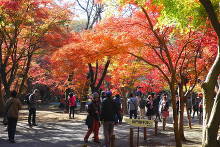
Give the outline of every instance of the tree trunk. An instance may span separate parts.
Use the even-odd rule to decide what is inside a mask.
[[[188,125],[190,129],[192,129],[191,120],[191,115],[188,110],[188,105],[186,101],[186,109],[188,121]]]
[[[182,82],[178,84],[178,94],[180,99],[179,100],[179,129],[180,137],[182,141],[186,141],[186,139],[184,133],[184,109],[185,99],[183,90],[183,86]]]
[[[6,99],[10,97],[10,84],[9,86],[6,82],[4,85],[5,96],[2,97],[5,98],[6,98]]]
[[[214,63],[207,76],[206,80],[202,86],[204,94],[203,103],[203,135],[202,142],[203,146],[208,147],[216,147],[212,145],[215,145],[217,139],[214,137],[216,136],[214,132],[219,130],[215,130],[213,129],[217,129],[216,124],[217,123],[219,123],[214,119],[218,119],[214,117],[216,117],[216,109],[219,110],[220,110],[220,108],[216,106],[219,105],[219,98],[216,96],[215,95],[215,86],[217,82],[217,77],[218,77],[220,70],[220,53],[218,50],[218,54]],[[215,104],[213,101],[214,101],[214,98],[216,98]],[[210,139],[211,136],[215,138]],[[213,81],[213,79],[216,79],[216,80]]]
[[[216,147],[220,146],[220,144],[217,140],[218,133],[220,122],[219,112],[220,108],[220,90],[218,90],[218,92],[215,98],[215,100],[211,113],[210,117],[208,121],[206,120],[208,122],[205,128],[205,131],[202,133],[206,133],[202,135],[206,136],[205,137],[203,141],[203,147]]]
[[[125,96],[126,97],[121,97],[123,98],[122,103],[122,108],[123,114],[128,114],[127,103],[127,97]]]
[[[95,74],[94,75],[94,71],[91,63],[88,64],[89,68],[89,72],[88,79],[90,82],[90,86],[92,93],[97,92],[98,92],[104,80],[108,70],[108,68],[110,64],[110,59],[107,59],[107,60],[104,67],[102,74],[98,82],[97,81],[98,71],[97,69]],[[96,64],[96,65],[96,70],[98,67],[97,68],[98,64]],[[97,86],[96,84],[97,82]]]
[[[128,91],[130,90],[125,87],[122,87],[121,90],[121,95],[123,99],[122,102],[122,106],[123,114],[128,114],[127,100],[127,91]]]
[[[218,118],[216,110],[220,111],[219,104],[219,90],[218,92],[218,96],[216,96],[215,102],[213,106],[213,99],[215,95],[215,85],[216,87],[218,77],[220,73],[220,25],[217,14],[210,0],[199,0],[200,2],[204,7],[208,15],[210,21],[218,37],[218,51],[217,56],[209,72],[203,85],[202,86],[205,98],[203,100],[203,135],[202,142],[203,146],[208,147],[213,147],[218,146],[216,137],[216,131],[218,131],[219,123],[219,118]]]
[[[10,86],[7,81],[7,76],[4,70],[0,68],[1,74],[1,80],[3,87],[4,85],[4,89],[5,95],[4,94],[3,98],[9,98],[10,96]]]
[[[4,103],[5,105],[4,100],[2,96],[2,86],[1,77],[0,80],[0,116],[2,116],[4,112]]]
[[[182,141],[186,141],[186,139],[184,133],[184,97],[180,97],[180,109],[179,116],[180,114],[179,119],[179,129],[180,137]]]
[[[176,109],[177,111],[176,104],[176,95],[174,85],[174,83],[172,83],[170,84],[171,96],[171,101],[173,109],[173,117],[174,123],[173,125],[174,129],[174,133],[175,137],[176,147],[182,147],[182,145],[179,131],[178,126],[178,118],[177,113]]]
[[[24,88],[25,81],[27,80],[28,74],[30,67],[33,53],[32,55],[32,53],[28,55],[26,67],[24,68],[25,70],[24,69],[22,79],[18,92],[19,97],[22,93]]]
[[[101,86],[103,81],[104,80],[108,70],[108,68],[110,64],[110,59],[107,59],[105,66],[103,70],[102,75],[96,87],[96,89],[100,89]],[[97,72],[98,72],[98,71],[97,70]]]

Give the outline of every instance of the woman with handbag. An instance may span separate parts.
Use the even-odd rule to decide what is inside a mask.
[[[15,143],[14,138],[16,130],[16,128],[18,117],[19,110],[20,110],[22,105],[20,101],[16,96],[17,96],[17,92],[16,91],[12,91],[11,93],[11,97],[6,101],[6,114],[5,114],[7,117],[8,123],[7,121],[8,127],[8,134],[9,142],[11,143]]]
[[[165,130],[166,123],[167,119],[168,116],[169,118],[169,109],[168,111],[169,107],[169,104],[167,100],[167,96],[165,93],[162,97],[162,100],[160,106],[161,104],[160,109],[161,107],[161,111],[163,122],[163,130]]]
[[[99,138],[100,119],[100,101],[99,94],[95,92],[94,94],[93,92],[93,98],[92,102],[88,105],[88,115],[86,121],[86,125],[88,125],[88,130],[84,138],[84,142],[88,143],[88,139],[92,132],[94,133],[94,139],[93,141],[97,143],[100,143]]]

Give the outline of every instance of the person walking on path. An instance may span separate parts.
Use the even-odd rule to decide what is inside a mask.
[[[22,105],[20,101],[17,97],[17,93],[16,91],[12,91],[11,93],[11,97],[6,101],[6,112],[5,110],[6,114],[5,115],[7,116],[8,124],[8,134],[9,142],[14,143],[15,143],[14,137],[15,135],[17,122],[18,120],[19,110],[21,109]]]
[[[119,109],[118,109],[116,104],[113,100],[112,96],[112,92],[111,91],[107,91],[106,93],[106,97],[103,101],[101,107],[101,114],[100,119],[103,123],[104,136],[105,144],[106,147],[110,147],[111,145],[111,140],[113,133],[114,129],[114,125],[115,115],[120,115],[119,113]]]
[[[137,119],[137,115],[138,103],[138,99],[136,97],[135,98],[131,92],[130,97],[128,101],[128,106],[130,117],[131,120],[134,114],[134,119]]]
[[[197,113],[197,117],[199,117],[199,105],[202,100],[202,95],[203,97],[202,93],[199,93],[197,98],[195,99],[195,103],[193,105],[193,117],[191,118],[194,118],[195,114],[196,113]]]
[[[155,120],[157,120],[161,121],[160,115],[159,112],[159,106],[160,100],[160,96],[159,93],[156,97],[156,98],[153,99],[153,103],[154,111],[156,117]]]
[[[138,96],[136,97],[140,97],[139,105],[140,111],[140,115],[143,120],[145,115],[145,114],[146,100],[142,97]]]
[[[76,104],[76,96],[71,92],[69,95],[69,119],[71,119],[71,113],[72,115],[72,119],[74,119],[75,110]]]
[[[192,110],[192,99],[190,95],[188,98],[187,96],[187,106],[186,104],[187,108],[187,112],[189,115],[190,116],[191,116]]]
[[[30,127],[33,126],[37,126],[36,121],[36,111],[38,96],[39,90],[37,89],[35,89],[31,95],[29,97],[28,107],[29,111],[28,119],[28,123]]]
[[[99,138],[100,119],[100,100],[99,95],[96,91],[94,94],[93,92],[93,98],[92,102],[88,105],[88,114],[87,118],[86,123],[88,126],[88,130],[84,138],[84,142],[88,143],[88,139],[92,132],[94,133],[94,142],[99,143],[100,143]]]
[[[162,100],[160,106],[161,104],[160,109],[161,107],[161,111],[163,122],[163,130],[165,130],[166,123],[167,119],[169,116],[169,104],[167,99],[167,95],[164,94],[162,97]]]
[[[146,104],[147,108],[147,112],[146,115],[147,115],[149,120],[151,120],[153,115],[154,115],[154,110],[153,103],[153,99],[152,95],[148,95],[148,96]]]
[[[116,94],[114,100],[115,104],[116,102],[117,108],[119,111],[119,112],[120,113],[116,114],[115,119],[115,124],[119,124],[117,123],[121,124],[122,122],[122,109],[121,104],[122,106],[121,102],[121,98],[119,94]]]

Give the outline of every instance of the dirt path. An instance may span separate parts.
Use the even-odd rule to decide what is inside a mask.
[[[30,129],[27,123],[27,110],[22,110],[20,119],[17,126],[17,134],[15,138],[17,143],[15,144],[9,144],[7,141],[7,133],[5,130],[6,128],[1,125],[0,128],[0,147],[80,147],[84,146],[83,138],[87,130],[87,127],[84,122],[86,115],[85,113],[77,113],[75,119],[69,119],[67,114],[65,114],[60,111],[52,110],[54,111],[44,111],[46,110],[37,111],[37,120],[38,126],[31,128]],[[174,136],[173,132],[172,121],[170,117],[167,126],[166,131],[162,131],[162,125],[159,121],[159,132],[157,136],[154,135],[154,129],[150,128],[147,129],[147,139],[145,142],[143,139],[143,129],[141,129],[140,138],[140,146],[154,146],[158,147],[171,146],[175,146]],[[184,147],[199,147],[201,143],[201,125],[198,124],[198,120],[196,118],[193,122],[193,129],[189,129],[186,125],[185,130],[185,136],[190,141],[182,143]],[[120,146],[129,147],[129,130],[130,126],[125,123],[115,127],[116,142],[115,143],[116,147],[122,147]],[[91,141],[91,137],[87,146],[95,147],[98,146],[104,146],[101,144],[96,144]],[[100,137],[102,143],[103,141],[103,131],[101,126],[100,131]],[[137,128],[134,128],[134,132],[135,136],[133,141],[136,142],[137,134]],[[187,122],[184,123],[187,125]]]

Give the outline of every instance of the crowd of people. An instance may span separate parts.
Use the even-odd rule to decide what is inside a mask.
[[[84,138],[84,140],[87,144],[90,134],[94,133],[93,141],[97,143],[100,143],[99,138],[99,129],[102,123],[103,125],[105,145],[107,147],[109,147],[111,143],[111,138],[113,134],[114,126],[114,125],[121,124],[122,122],[123,117],[122,106],[122,101],[120,95],[118,94],[113,97],[111,91],[106,91],[108,92],[102,92],[100,96],[96,91],[92,96],[92,101],[88,106],[88,113],[86,121],[86,125],[88,126],[88,130]],[[159,96],[156,97],[154,93],[147,95],[147,99],[141,92],[130,93],[127,103],[128,109],[130,119],[135,119],[139,118],[144,119],[146,115],[149,120],[153,119],[153,115],[157,117],[155,119],[163,120],[164,123],[166,123],[166,120],[169,115],[169,103],[167,98],[167,94],[163,94]]]
[[[152,120],[154,116],[155,118],[155,120],[161,121],[162,118],[164,124],[165,123],[166,125],[166,120],[169,115],[169,104],[168,100],[167,95],[166,93],[157,95],[154,94],[156,93],[151,93],[147,95],[145,95],[140,92],[136,92],[135,95],[131,94],[130,95],[128,99],[128,110],[130,119],[135,118],[133,119],[137,119],[138,114],[141,114],[138,116],[140,116],[139,118],[143,119],[146,117],[150,120]]]
[[[122,120],[121,100],[119,95],[116,95],[114,98],[111,91],[107,91],[107,92],[101,94],[101,98],[99,94],[95,92],[92,97],[92,101],[88,106],[88,115],[86,121],[87,126],[88,124],[88,130],[84,138],[84,140],[87,144],[88,140],[88,139],[92,132],[94,133],[94,142],[99,143],[100,143],[99,138],[99,129],[101,125],[101,123],[103,124],[104,140],[105,145],[106,147],[110,147],[111,145],[111,138],[113,134],[114,129],[114,125],[119,124],[121,124]]]
[[[88,113],[86,120],[86,125],[88,126],[88,130],[84,137],[84,142],[88,143],[89,136],[94,132],[93,141],[100,144],[99,135],[99,130],[102,123],[103,127],[104,137],[104,142],[106,147],[111,147],[111,139],[114,130],[114,126],[122,124],[123,115],[122,100],[121,96],[117,93],[114,97],[111,91],[104,91],[100,93],[94,92],[91,97],[91,101],[88,105],[87,109]],[[165,127],[167,119],[169,116],[169,101],[167,93],[150,93],[146,95],[139,91],[130,94],[127,100],[127,108],[129,115],[130,119],[144,119],[162,121]],[[21,108],[21,103],[17,96],[17,91],[11,91],[11,97],[6,101],[5,116],[5,120],[7,120],[7,126],[9,142],[15,143],[14,136],[15,136],[17,120],[18,120],[18,113]],[[30,127],[37,126],[36,121],[36,107],[39,94],[39,90],[35,89],[26,99],[26,104],[27,102],[29,112],[28,119],[28,124]],[[193,119],[196,113],[200,117],[202,113],[202,102],[203,96],[200,92],[196,98],[188,97],[186,101],[187,111],[190,116],[191,114]],[[72,92],[70,92],[67,97],[68,110],[70,119],[74,119],[75,109],[77,105],[77,100],[76,95]],[[176,96],[177,113],[179,110],[180,97]],[[191,113],[193,109],[193,114]]]
[[[186,102],[187,111],[188,115],[192,117],[194,119],[195,117],[195,113],[200,120],[202,119],[203,105],[203,95],[202,93],[198,93],[196,97],[192,97],[192,96],[187,97]],[[180,106],[180,100],[179,96],[176,96],[176,100],[177,114],[179,114]]]

